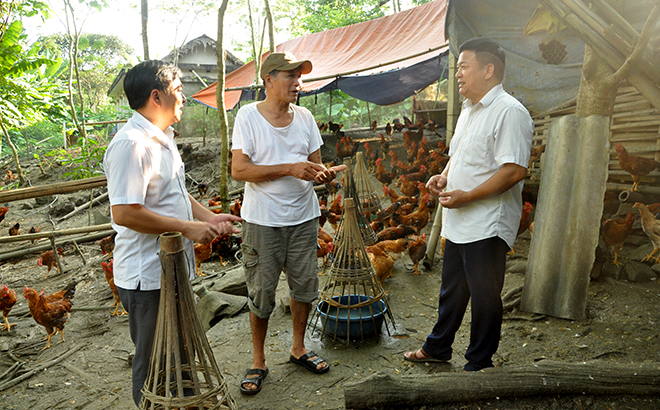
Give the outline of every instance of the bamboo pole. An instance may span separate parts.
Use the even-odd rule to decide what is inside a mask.
[[[12,236],[0,237],[0,244],[25,240],[29,240],[38,239],[46,237],[58,237],[60,236],[94,232],[102,231],[112,229],[111,223],[90,226],[78,228],[73,228],[55,231],[42,232]]]
[[[51,244],[49,244],[31,246],[28,248],[22,248],[0,253],[0,261],[13,259],[37,252],[45,251],[51,248]],[[101,239],[114,233],[114,230],[106,230],[94,234],[84,235],[78,237],[61,239],[56,241],[56,246],[65,244],[71,241],[76,241],[79,243],[89,242]]]
[[[0,192],[0,203],[10,202],[19,200],[28,199],[44,196],[58,194],[62,194],[99,187],[106,186],[107,182],[106,176],[100,176],[91,178],[51,184]]]

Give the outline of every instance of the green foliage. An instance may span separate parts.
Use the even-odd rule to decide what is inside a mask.
[[[64,165],[73,169],[63,175],[64,178],[81,179],[99,176],[104,174],[102,166],[103,159],[107,146],[101,144],[94,138],[80,138],[76,144],[69,150],[59,150],[58,153]]]

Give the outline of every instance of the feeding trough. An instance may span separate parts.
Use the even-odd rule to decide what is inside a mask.
[[[338,304],[322,301],[317,306],[317,311],[320,316],[321,323],[326,334],[336,337],[354,339],[373,336],[379,333],[384,319],[384,315],[387,310],[385,303],[381,300],[374,301],[364,295],[346,295],[342,296],[336,296],[331,299]]]

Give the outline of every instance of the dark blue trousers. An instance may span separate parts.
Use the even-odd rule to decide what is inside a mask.
[[[445,246],[444,259],[438,311],[438,319],[423,348],[428,355],[441,360],[450,360],[452,355],[452,344],[463,319],[470,297],[472,313],[470,343],[465,354],[467,361],[464,370],[474,371],[493,366],[492,357],[498,348],[502,319],[502,308],[501,293],[504,280],[506,257],[509,248],[505,241],[498,237],[494,237],[467,244],[456,244],[447,240]]]

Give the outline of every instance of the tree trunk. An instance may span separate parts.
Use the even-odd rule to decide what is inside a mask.
[[[80,87],[77,62],[78,42],[79,36],[76,29],[74,11],[69,0],[64,0],[66,19],[67,32],[70,41],[69,48],[69,66],[68,85],[69,101],[72,112],[72,118],[74,125],[78,130],[81,137],[85,138],[85,130],[84,123],[81,125],[77,115],[73,93],[73,80],[74,68],[76,73],[76,77],[78,84],[78,91],[81,102],[81,109],[83,106],[83,98],[79,87]],[[72,35],[69,19],[69,12],[70,14],[71,22],[74,26]]]
[[[269,49],[270,53],[275,53],[274,26],[274,21],[270,5],[269,0],[264,0],[266,14],[266,18],[268,22],[269,32]]]
[[[148,24],[148,0],[141,0],[141,15],[142,31],[143,53],[144,61],[149,60],[148,31],[147,32]]]
[[[26,182],[24,174],[21,167],[16,148],[12,142],[3,121],[3,120],[0,114],[0,126],[10,148],[13,156],[16,167],[20,185],[25,185]],[[1,143],[0,148],[1,150]]]
[[[486,369],[480,372],[466,373],[444,372],[426,376],[392,376],[377,372],[360,382],[344,384],[345,403],[346,409],[407,408],[437,405],[443,403],[523,397],[525,396],[575,394],[584,395],[611,395],[615,394],[638,395],[655,395],[660,393],[660,363],[642,363],[622,365],[608,362],[572,363],[563,363],[548,361],[543,361],[536,364]]]
[[[222,211],[225,213],[229,212],[228,187],[228,164],[229,148],[228,125],[227,117],[225,107],[225,96],[224,92],[225,84],[225,75],[226,71],[224,41],[224,17],[229,0],[223,0],[218,10],[218,29],[216,49],[218,72],[217,78],[216,99],[220,123],[221,141],[220,187],[220,195],[222,203]]]
[[[257,52],[255,36],[255,29],[253,20],[251,4],[250,0],[247,0],[248,10],[248,14],[250,26],[251,35],[252,53],[254,63],[255,73],[255,78],[258,79],[260,78],[260,72],[261,62],[260,53],[258,56]],[[255,92],[255,100],[259,101],[260,89],[261,88],[257,88]]]

